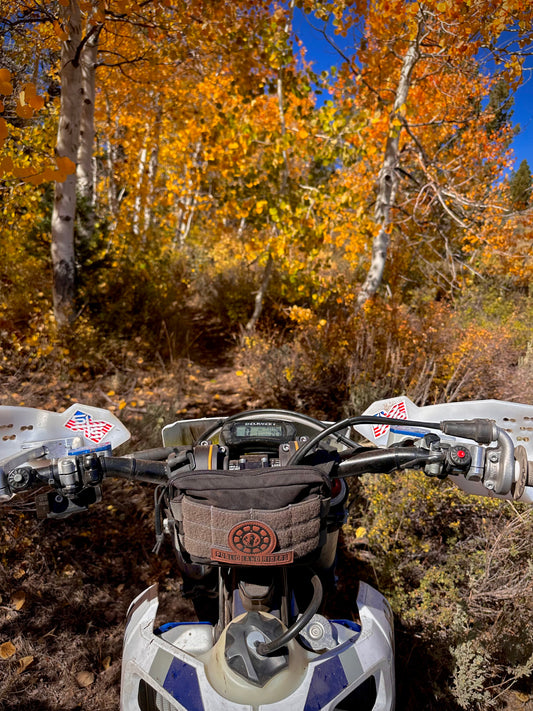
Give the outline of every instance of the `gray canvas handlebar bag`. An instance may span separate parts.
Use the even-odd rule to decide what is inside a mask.
[[[173,519],[178,545],[185,558],[194,563],[226,565],[286,565],[296,562],[308,562],[319,554],[326,537],[331,488],[329,477],[316,467],[292,467],[234,471],[195,471],[177,475],[170,482],[170,512]]]

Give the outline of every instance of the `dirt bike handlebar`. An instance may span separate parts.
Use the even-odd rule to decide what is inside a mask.
[[[441,441],[437,433],[429,432],[415,444],[396,445],[390,448],[365,449],[357,446],[343,451],[335,462],[331,459],[331,476],[341,478],[369,473],[386,473],[407,468],[423,470],[428,475],[444,478],[449,474],[461,474],[480,477],[486,487],[498,494],[506,494],[511,490],[515,480],[515,466],[514,447],[510,437],[490,420],[449,421],[436,423],[401,420],[371,416],[359,416],[345,419],[323,430],[300,447],[283,465],[313,464],[314,454],[323,439],[355,424],[411,425],[439,430],[454,437],[462,437],[486,444],[496,441],[498,446],[478,455],[481,448],[476,446],[455,446]],[[42,447],[14,455],[0,462],[0,501],[7,501],[15,494],[46,483],[69,499],[88,488],[98,486],[106,475],[157,485],[166,484],[176,471],[196,470],[199,462],[195,462],[196,447],[188,447],[163,447],[119,457],[110,455],[106,452],[73,453],[52,461],[49,467],[33,469],[24,463],[45,455]],[[473,458],[470,453],[476,457],[476,468],[469,469]]]
[[[339,463],[335,472],[336,477],[341,478],[352,476],[358,476],[368,473],[387,473],[408,468],[413,469],[422,469],[429,463],[442,463],[446,455],[442,452],[433,452],[415,447],[406,447],[404,448],[397,448],[362,451],[357,452],[351,457],[345,458]]]
[[[134,481],[140,481],[152,484],[163,484],[168,481],[170,469],[166,462],[157,460],[149,460],[126,457],[115,457],[111,456],[101,458],[102,471],[104,475],[128,479]]]

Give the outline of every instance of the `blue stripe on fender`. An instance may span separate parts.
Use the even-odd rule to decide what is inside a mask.
[[[189,711],[204,711],[204,707],[200,691],[197,674],[194,667],[184,662],[174,658],[171,663],[163,684],[163,688],[169,693],[185,708]]]
[[[333,657],[315,668],[306,701],[304,711],[319,711],[349,685],[343,666],[339,657]]]

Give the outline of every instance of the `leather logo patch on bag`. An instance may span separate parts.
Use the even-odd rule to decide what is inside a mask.
[[[245,521],[234,526],[231,530],[228,536],[228,543],[233,552],[254,555],[271,553],[274,549],[277,542],[277,538],[275,532],[267,525],[259,521]]]
[[[212,559],[221,562],[240,565],[281,565],[293,562],[294,551],[272,553],[278,541],[274,530],[260,521],[250,520],[239,523],[232,528],[228,535],[228,544],[231,550],[215,549],[210,550]]]

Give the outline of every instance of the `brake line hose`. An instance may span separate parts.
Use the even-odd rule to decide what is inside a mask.
[[[313,590],[313,594],[310,603],[302,615],[281,635],[270,642],[266,642],[258,643],[256,647],[257,653],[262,656],[267,656],[285,646],[307,625],[313,616],[317,612],[322,600],[323,594],[323,590],[321,582],[317,574],[314,574],[311,579]]]
[[[308,453],[326,437],[333,434],[338,430],[346,428],[353,425],[369,424],[371,425],[382,424],[390,426],[393,425],[408,425],[433,429],[440,429],[440,423],[423,422],[412,420],[406,420],[369,415],[361,415],[347,418],[330,426],[305,443],[303,446],[294,453],[286,464],[288,466],[292,466],[300,463]]]

